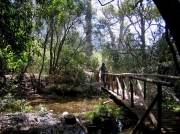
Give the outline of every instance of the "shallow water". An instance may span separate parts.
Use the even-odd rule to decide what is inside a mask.
[[[33,109],[38,109],[38,106],[41,105],[44,107],[49,111],[49,110],[53,110],[53,113],[59,115],[66,111],[69,113],[82,113],[86,114],[88,112],[92,109],[94,105],[99,104],[102,99],[100,98],[89,98],[71,97],[56,97],[54,98],[37,98],[29,101],[29,104],[35,108]],[[107,98],[106,100],[108,100]]]
[[[37,109],[40,104],[42,104],[49,112],[49,110],[53,110],[53,113],[57,115],[61,115],[63,112],[67,111],[68,113],[85,114],[86,114],[91,111],[93,107],[101,102],[101,103],[104,102],[110,103],[112,105],[117,106],[117,104],[113,101],[110,100],[112,99],[106,98],[96,97],[92,98],[74,97],[43,97],[41,98],[37,98],[30,100],[29,99],[29,104],[35,108],[33,109]],[[121,132],[121,134],[128,134],[132,131],[132,127],[131,127],[127,129],[126,129]]]

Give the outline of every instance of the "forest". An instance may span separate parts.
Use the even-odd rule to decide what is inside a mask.
[[[83,96],[103,95],[96,88],[100,82],[98,82],[100,78],[99,69],[102,63],[105,63],[108,73],[124,73],[155,74],[175,76],[180,76],[180,40],[179,36],[180,26],[180,19],[179,14],[180,8],[180,4],[179,0],[170,0],[165,2],[162,0],[0,0],[0,113],[0,118],[3,114],[20,112],[27,113],[32,113],[33,109],[29,102],[34,97],[39,95],[44,99],[51,101],[51,96],[59,97],[70,96],[76,98],[80,95]],[[164,94],[164,105],[178,113],[180,112],[180,106],[170,98]],[[179,88],[180,82],[178,79],[175,83],[174,93],[180,100],[180,90]],[[12,131],[6,129],[6,124],[3,128],[3,123],[0,123],[0,133],[7,133]],[[51,110],[42,105],[38,102],[38,112]],[[35,133],[35,129],[28,133]]]

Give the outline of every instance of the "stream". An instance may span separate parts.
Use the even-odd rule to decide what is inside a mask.
[[[90,98],[86,97],[72,97],[74,96],[66,97],[41,95],[40,96],[32,98],[27,100],[31,106],[35,109],[36,109],[41,106],[44,110],[39,113],[27,113],[19,112],[4,114],[0,113],[0,133],[5,134],[10,134],[8,133],[16,134],[14,133],[32,134],[36,133],[51,134],[59,133],[60,134],[85,134],[85,133],[81,126],[77,123],[68,125],[67,123],[66,125],[65,119],[63,115],[63,113],[68,113],[74,115],[76,119],[78,119],[81,124],[88,128],[93,125],[88,121],[84,119],[84,117],[88,112],[92,111],[93,107],[101,102],[106,102],[102,105],[113,105],[118,107],[120,106],[111,99],[113,98],[102,98],[102,96],[95,96]],[[117,125],[116,130],[118,129],[119,133],[124,134],[129,134],[132,129],[132,124],[134,124],[134,117],[130,117],[132,116],[127,111],[127,115],[126,113],[123,118],[121,118],[113,117],[113,121],[115,121]],[[110,128],[112,122],[112,118],[111,117],[109,118],[105,117],[106,121],[108,121],[106,125],[102,127],[101,122],[99,127],[97,126],[98,130],[93,131],[97,134],[112,134],[103,132],[104,127],[105,128]],[[93,133],[88,133],[91,134]]]
[[[109,98],[93,97],[89,98],[85,97],[76,97],[70,96],[66,97],[54,96],[55,97],[51,96],[52,97],[47,97],[35,98],[31,100],[29,100],[29,104],[35,109],[36,109],[41,105],[48,111],[52,111],[56,118],[63,114],[61,113],[67,112],[71,114],[76,114],[85,116],[88,112],[91,112],[93,107],[103,101],[108,103],[104,104],[106,105],[108,104],[119,107],[118,106],[114,101]],[[116,120],[119,131],[119,133],[125,134],[129,134],[132,129],[133,128],[129,126],[124,129],[123,128],[123,123],[118,118],[114,119]],[[81,130],[81,134],[84,134],[83,130],[82,132]]]
[[[85,113],[90,112],[93,106],[97,104],[98,104],[101,99],[102,98],[89,98],[75,97],[69,96],[71,97],[52,97],[48,98],[46,97],[40,98],[36,98],[28,101],[30,105],[34,107],[34,109],[38,109],[36,108],[40,105],[44,106],[47,110],[48,111],[53,111],[53,113],[58,115],[63,114],[61,113],[68,111],[66,112],[70,113],[87,114]]]

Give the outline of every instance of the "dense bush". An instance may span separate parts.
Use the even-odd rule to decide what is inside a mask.
[[[0,111],[3,112],[7,113],[12,112],[30,112],[32,111],[32,107],[27,103],[29,102],[27,102],[23,99],[14,99],[10,93],[9,93],[3,97],[2,98],[1,100],[0,98]]]

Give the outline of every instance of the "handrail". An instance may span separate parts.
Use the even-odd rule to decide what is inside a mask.
[[[134,107],[134,92],[139,95],[141,102],[144,104],[146,111],[143,116],[135,127],[131,133],[131,134],[135,134],[135,132],[139,126],[140,123],[143,122],[147,115],[149,114],[152,121],[157,128],[159,134],[160,132],[161,134],[161,116],[162,98],[162,86],[167,87],[172,87],[175,85],[171,82],[169,82],[157,79],[150,78],[144,77],[146,76],[160,78],[165,78],[177,80],[180,80],[180,77],[176,76],[163,75],[157,74],[145,74],[127,73],[120,73],[122,74],[114,73],[105,73],[104,76],[105,74],[104,88],[106,88],[106,85],[108,90],[112,89],[112,92],[115,92],[115,88],[117,91],[117,95],[119,95],[119,90],[121,90],[121,93],[122,99],[125,99],[125,91],[127,92],[127,96],[128,96],[131,107]],[[149,107],[145,104],[144,99],[146,99],[146,92],[147,84],[146,86],[147,81],[149,83],[155,84],[157,88],[157,95],[154,99]],[[158,117],[157,122],[155,118],[150,112],[153,107],[158,100]],[[142,87],[140,82],[138,81],[142,81],[144,85],[143,87]],[[139,87],[139,92],[138,89],[138,85]],[[129,91],[127,91],[128,89],[129,86]]]
[[[149,74],[143,73],[145,74],[139,73],[120,73],[122,74],[116,73],[110,73],[108,74],[116,75],[120,75],[127,76],[131,75],[140,76],[148,76],[155,77],[164,78],[173,79],[180,80],[180,76],[173,76],[169,75],[155,74]]]
[[[142,76],[148,76],[155,77],[164,78],[173,79],[180,80],[180,77],[178,76],[172,76],[168,75],[156,74],[137,74],[135,75]]]
[[[156,84],[163,84],[161,85],[172,87],[173,85],[173,83],[172,82],[168,82],[160,80],[156,80],[148,78],[144,78],[135,76],[130,76],[130,77],[135,79],[144,81]]]

